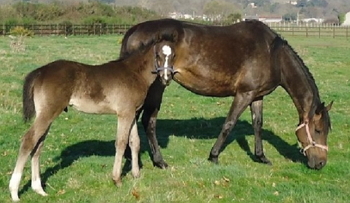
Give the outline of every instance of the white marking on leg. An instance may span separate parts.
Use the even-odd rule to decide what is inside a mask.
[[[11,194],[11,197],[13,201],[18,201],[20,200],[18,195],[18,191],[20,182],[22,175],[22,173],[16,173],[14,172],[11,177],[9,185],[9,189]]]
[[[135,123],[134,121],[130,135],[129,141],[129,145],[131,149],[132,161],[132,174],[134,178],[138,178],[140,175],[140,170],[138,160],[138,156],[140,148],[140,139],[138,133],[136,121]]]
[[[40,179],[32,180],[32,181],[31,185],[33,190],[37,193],[43,196],[47,196],[48,195],[43,189],[41,183],[41,179],[39,178]]]

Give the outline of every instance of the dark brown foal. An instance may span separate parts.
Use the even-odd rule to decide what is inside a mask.
[[[126,57],[100,65],[93,66],[66,60],[58,60],[43,66],[31,72],[26,76],[23,88],[23,99],[24,117],[26,121],[36,115],[33,124],[24,136],[20,147],[17,162],[10,181],[9,187],[13,201],[19,201],[18,191],[24,167],[29,155],[33,156],[31,162],[32,174],[31,185],[34,191],[44,196],[47,195],[41,186],[39,158],[44,141],[51,124],[57,116],[70,105],[82,112],[100,114],[116,114],[118,118],[118,125],[115,145],[116,152],[112,175],[113,181],[119,186],[121,182],[122,157],[128,142],[132,152],[132,176],[139,177],[138,155],[140,147],[140,141],[136,124],[135,113],[142,106],[150,85],[160,76],[163,85],[169,84],[172,77],[171,73],[174,54],[174,47],[171,41],[162,41],[152,44]]]

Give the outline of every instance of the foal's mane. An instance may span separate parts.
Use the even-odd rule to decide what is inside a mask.
[[[163,34],[155,33],[149,40],[142,43],[141,46],[137,47],[139,48],[135,50],[134,51],[129,53],[129,52],[125,54],[119,59],[123,59],[128,57],[131,55],[135,55],[133,54],[142,52],[155,45],[155,44],[160,42],[163,41],[175,42],[176,40],[173,33],[161,33]]]
[[[119,57],[118,59],[111,61],[109,62],[119,62],[125,60],[126,60],[131,57],[137,55],[142,55],[144,54],[155,45],[158,41],[152,40],[151,42],[146,45],[142,44],[139,48],[130,53],[124,54],[124,55]]]
[[[156,43],[151,43],[147,45],[143,45],[136,50],[130,53],[123,55],[125,56],[120,56],[119,58],[113,61],[110,62],[117,62],[125,60],[130,57],[134,56],[135,55],[140,55],[145,53]]]

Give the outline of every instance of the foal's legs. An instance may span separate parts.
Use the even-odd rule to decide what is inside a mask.
[[[52,120],[42,116],[38,116],[29,130],[27,131],[22,140],[16,165],[11,177],[9,187],[11,195],[13,201],[19,201],[18,192],[19,186],[23,172],[24,167],[29,155],[33,155],[32,162],[32,187],[34,191],[44,196],[48,195],[44,191],[41,185],[39,165],[39,157],[42,145]]]
[[[239,117],[242,113],[252,101],[253,99],[253,94],[252,92],[249,92],[245,93],[240,93],[235,96],[233,103],[232,103],[227,117],[220,133],[217,139],[217,140],[211,150],[208,160],[209,160],[215,163],[218,163],[218,157],[221,149],[227,137],[236,123]]]
[[[137,127],[136,120],[134,120],[131,131],[129,141],[129,145],[131,149],[132,163],[132,174],[135,178],[139,177],[140,173],[139,163],[138,159],[140,147],[140,139],[138,133]]]
[[[113,164],[112,178],[114,182],[117,186],[121,186],[122,184],[121,180],[122,166],[122,159],[127,145],[129,140],[129,136],[132,130],[134,134],[134,128],[133,130],[136,121],[135,120],[135,114],[133,115],[127,116],[121,115],[123,116],[118,116],[118,123],[116,139],[115,143],[116,151],[114,165]],[[132,156],[135,151],[135,147],[133,150],[132,148]],[[132,160],[134,160],[134,157],[132,157]]]
[[[32,173],[31,186],[34,191],[39,194],[43,196],[47,196],[47,193],[45,193],[42,187],[42,185],[40,175],[40,164],[39,160],[43,144],[47,134],[50,127],[50,124],[45,133],[39,140],[36,147],[34,149],[31,154],[32,156],[31,165]]]
[[[255,138],[255,153],[254,153],[256,157],[260,162],[268,164],[272,164],[271,163],[265,156],[263,150],[262,138],[262,134],[263,116],[262,112],[263,108],[263,98],[259,98],[259,99],[252,102],[250,106],[251,112],[252,122],[254,130]]]

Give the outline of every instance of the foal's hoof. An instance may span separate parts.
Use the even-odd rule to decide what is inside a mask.
[[[17,192],[16,194],[13,194],[11,191],[11,198],[13,202],[19,202],[20,201],[20,197],[19,199]]]
[[[208,160],[216,164],[218,164],[218,155],[214,155],[210,154]]]
[[[132,171],[132,174],[133,178],[139,178],[140,176],[140,171]]]
[[[122,183],[121,179],[117,179],[119,180],[113,180],[114,185],[118,186],[116,187],[121,187],[122,185]]]

